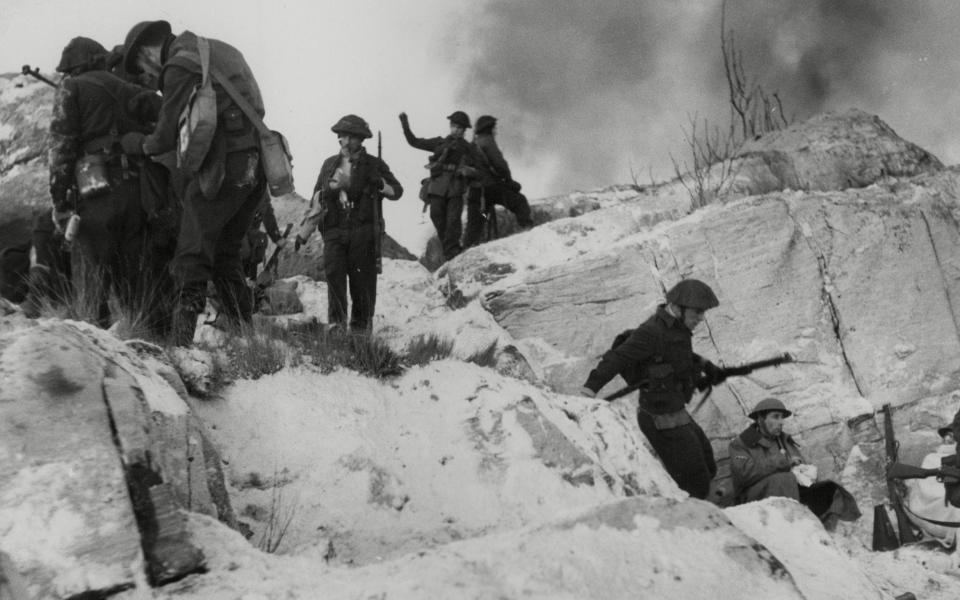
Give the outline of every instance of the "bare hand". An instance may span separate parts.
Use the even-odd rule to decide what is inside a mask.
[[[591,398],[596,398],[596,392],[586,387],[582,387],[580,390],[580,395],[585,396]]]

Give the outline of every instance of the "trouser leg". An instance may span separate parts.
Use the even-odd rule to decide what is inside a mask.
[[[347,252],[349,247],[347,237],[347,231],[340,229],[331,229],[324,232],[324,270],[327,287],[328,309],[328,323],[346,326],[347,322],[347,285],[348,265]]]
[[[652,417],[644,411],[638,411],[638,421],[641,430],[650,442],[667,471],[681,488],[695,498],[704,499],[708,496],[712,475],[716,470],[712,455],[712,448],[708,455],[703,443],[706,438],[697,424],[693,423],[670,429],[662,430],[656,429]]]
[[[467,218],[463,238],[463,248],[468,248],[477,245],[481,240],[483,234],[484,220],[484,216],[481,211],[482,195],[481,188],[476,187],[472,187],[469,192],[466,205]]]
[[[348,253],[348,268],[349,288],[351,303],[351,319],[350,326],[352,331],[372,331],[373,319],[375,311],[377,276],[373,225],[365,224],[351,231]]]

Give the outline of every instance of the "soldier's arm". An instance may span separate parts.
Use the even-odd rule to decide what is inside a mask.
[[[765,478],[777,472],[789,471],[792,466],[790,459],[778,452],[773,452],[770,458],[764,457],[755,452],[749,452],[742,444],[731,442],[730,449],[730,470],[734,485],[737,489],[745,489],[755,484]]]
[[[76,83],[68,79],[56,90],[53,111],[53,116],[50,127],[51,145],[48,156],[50,175],[50,194],[55,209],[60,212],[73,208],[66,205],[67,190],[75,185],[75,165],[80,153],[80,112]]]
[[[379,160],[379,175],[383,183],[382,192],[385,197],[390,200],[397,200],[403,195],[403,187],[397,179],[392,173],[388,165],[384,161]]]
[[[337,160],[336,156],[334,159],[327,159],[323,164],[316,183],[309,207],[302,221],[296,236],[302,242],[308,240],[314,231],[316,231],[326,212],[323,200],[323,196],[326,192],[324,188],[329,180],[329,173],[334,167],[331,166],[331,160]]]
[[[414,135],[407,122],[403,120],[402,127],[405,138],[409,145],[415,148],[431,152],[435,151],[443,142],[443,138],[439,137],[429,138],[419,138]]]
[[[655,339],[652,333],[641,327],[632,332],[626,341],[605,353],[596,368],[591,371],[585,386],[596,393],[608,382],[627,368],[649,360],[655,355]]]
[[[177,65],[169,65],[163,69],[162,93],[163,97],[156,128],[153,133],[146,137],[143,144],[144,153],[148,155],[157,155],[177,149],[179,116],[185,107],[194,88],[201,80],[201,76]]]

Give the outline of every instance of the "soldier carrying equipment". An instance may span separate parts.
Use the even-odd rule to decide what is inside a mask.
[[[890,404],[885,404],[882,410],[884,414],[885,449],[888,473],[887,478],[887,485],[888,497],[897,518],[897,532],[894,533],[888,516],[882,505],[875,507],[875,519],[872,546],[874,551],[882,551],[895,549],[904,544],[917,542],[918,538],[914,532],[903,505],[901,493],[896,479],[891,476],[890,472],[893,466],[897,464],[899,444],[895,438]]]

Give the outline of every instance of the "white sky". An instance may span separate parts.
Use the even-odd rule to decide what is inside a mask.
[[[446,115],[459,107],[454,105],[455,83],[448,62],[434,58],[439,39],[451,39],[443,30],[459,3],[455,1],[423,0],[399,2],[303,0],[286,1],[236,0],[176,0],[159,2],[88,0],[1,0],[0,15],[0,72],[18,72],[24,63],[38,68],[45,73],[52,73],[67,42],[78,34],[93,38],[108,48],[123,42],[128,31],[138,21],[160,19],[169,20],[175,33],[187,30],[230,43],[243,52],[260,84],[266,107],[266,124],[285,133],[293,149],[297,190],[308,198],[323,158],[337,151],[337,142],[329,128],[345,113],[359,114],[369,122],[373,131],[383,131],[383,156],[407,190],[398,203],[385,203],[388,233],[410,248],[432,230],[428,219],[422,224],[417,194],[428,154],[410,147],[404,141],[397,116],[402,109],[409,113],[414,131],[421,138],[447,133]],[[376,153],[376,139],[367,142],[367,150]]]

